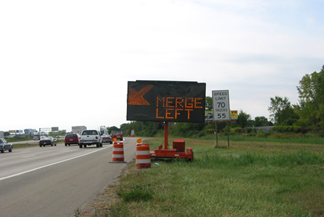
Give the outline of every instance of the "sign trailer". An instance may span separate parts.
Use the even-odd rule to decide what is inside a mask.
[[[185,152],[185,143],[183,139],[175,139],[173,143],[173,149],[168,149],[168,122],[205,122],[205,94],[206,84],[204,83],[177,81],[160,81],[139,80],[135,81],[128,81],[127,110],[127,120],[161,122],[165,122],[164,149],[162,149],[162,144],[157,150],[149,152],[151,157],[160,158],[184,158],[193,162],[193,152],[192,148],[188,148]]]

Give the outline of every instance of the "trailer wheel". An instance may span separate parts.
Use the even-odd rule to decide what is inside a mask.
[[[186,161],[189,162],[193,162],[194,158],[194,153],[192,151],[192,158],[186,158]]]
[[[80,143],[79,148],[82,148],[82,144],[81,145]]]

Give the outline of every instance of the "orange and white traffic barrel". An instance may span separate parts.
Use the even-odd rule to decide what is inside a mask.
[[[142,144],[141,138],[136,141],[138,142],[136,146],[136,167],[137,169],[146,168],[151,168],[151,159],[150,155],[149,144]]]
[[[120,142],[114,141],[113,145],[112,156],[112,161],[109,163],[127,163],[124,160],[124,151],[123,142]]]

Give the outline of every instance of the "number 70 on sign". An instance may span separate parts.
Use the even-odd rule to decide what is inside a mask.
[[[229,95],[229,91],[227,90],[213,90],[212,93],[213,102],[213,106],[214,120],[217,121],[223,121],[230,120],[230,114]]]

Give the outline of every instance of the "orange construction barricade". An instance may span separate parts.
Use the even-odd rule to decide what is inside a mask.
[[[144,144],[138,143],[136,147],[136,167],[137,169],[146,168],[151,168],[151,159],[150,155],[149,144]]]
[[[127,163],[124,160],[124,151],[123,142],[120,142],[114,141],[113,146],[112,157],[112,161],[109,163]]]

